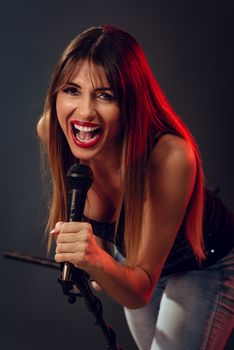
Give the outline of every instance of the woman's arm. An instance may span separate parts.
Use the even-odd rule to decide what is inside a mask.
[[[144,216],[141,248],[137,260],[137,266],[133,268],[117,262],[106,252],[96,244],[91,225],[86,223],[58,223],[55,228],[58,233],[57,246],[55,258],[57,262],[69,261],[78,267],[87,271],[109,296],[117,302],[130,308],[139,308],[147,303],[160,276],[161,271],[175,239],[180,225],[182,221],[193,190],[196,174],[196,158],[189,144],[180,138],[172,135],[165,135],[160,140],[152,153],[147,174],[147,183],[148,195],[144,205]]]

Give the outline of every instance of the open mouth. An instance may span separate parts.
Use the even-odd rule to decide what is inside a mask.
[[[85,147],[85,148],[94,146],[99,140],[102,134],[103,129],[102,126],[96,123],[83,122],[77,121],[71,121],[71,130],[73,139],[76,145],[80,147]]]

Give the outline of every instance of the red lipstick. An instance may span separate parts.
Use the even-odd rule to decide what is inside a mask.
[[[72,137],[74,142],[78,147],[85,148],[90,148],[96,145],[99,141],[102,135],[103,130],[100,124],[76,120],[72,120],[71,123],[71,127],[70,129]]]

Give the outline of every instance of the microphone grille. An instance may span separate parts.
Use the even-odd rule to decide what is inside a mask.
[[[90,167],[86,165],[77,163],[71,166],[67,173],[67,183],[69,188],[72,189],[76,189],[82,191],[87,192],[92,183],[93,179],[93,173]]]

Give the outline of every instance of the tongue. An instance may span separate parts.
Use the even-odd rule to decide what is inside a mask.
[[[92,132],[79,131],[78,135],[81,140],[88,140],[92,139]]]

